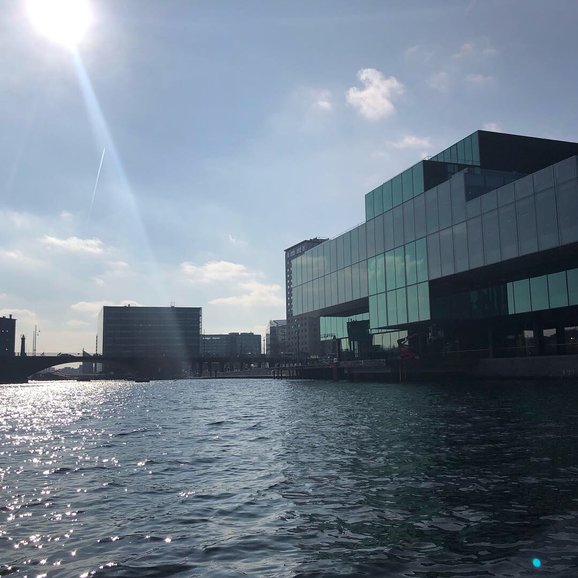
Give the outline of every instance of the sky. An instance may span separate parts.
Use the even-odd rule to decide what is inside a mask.
[[[62,44],[62,37],[46,37],[27,0],[0,0],[0,314],[17,317],[17,335],[26,334],[29,352],[37,326],[37,352],[95,351],[98,313],[103,305],[202,306],[204,333],[251,331],[264,335],[269,320],[285,318],[284,249],[307,238],[336,236],[364,221],[364,194],[426,156],[434,154],[480,128],[578,142],[577,2],[573,0],[348,0],[87,0],[90,17],[78,45]],[[42,0],[54,5],[48,17],[67,24],[70,7],[60,19],[56,0]]]

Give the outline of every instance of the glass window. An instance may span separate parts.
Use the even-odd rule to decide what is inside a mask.
[[[404,234],[404,242],[407,243],[413,241],[415,238],[414,210],[414,204],[413,199],[403,204]]]
[[[368,294],[368,279],[367,272],[368,274],[366,263],[365,261],[359,263],[360,269],[360,296],[365,298]]]
[[[393,250],[386,252],[385,257],[386,285],[388,291],[397,287],[396,281],[395,270],[395,254]]]
[[[530,286],[532,310],[535,311],[547,309],[549,308],[549,306],[547,276],[543,276],[530,279]]]
[[[422,321],[429,320],[430,318],[429,288],[428,283],[426,282],[418,285],[418,291],[419,313],[419,320]]]
[[[484,244],[485,265],[497,262],[500,260],[500,242],[498,220],[498,215],[496,210],[482,215],[482,221]]]
[[[331,297],[331,302],[334,306],[339,303],[338,288],[338,272],[334,272],[330,275]]]
[[[381,292],[378,296],[378,321],[379,327],[383,327],[387,326],[387,311],[386,294]]]
[[[417,269],[416,252],[416,248],[415,243],[408,243],[405,247],[405,254],[406,276],[406,281],[407,285],[417,283]]]
[[[374,215],[377,216],[383,213],[383,191],[381,185],[373,191],[374,195]]]
[[[418,282],[426,281],[428,278],[428,268],[426,248],[426,240],[427,239],[423,238],[416,241],[416,256],[417,278]]]
[[[529,175],[518,180],[514,182],[515,188],[515,195],[517,200],[527,197],[533,194],[533,184],[532,175]]]
[[[337,261],[337,268],[340,269],[344,267],[344,239],[343,235],[336,238]],[[373,220],[370,222],[373,223]]]
[[[577,175],[577,168],[578,160],[576,157],[572,157],[558,163],[554,166],[555,178],[557,183],[563,182],[567,180],[575,179]]]
[[[564,307],[568,306],[568,295],[566,275],[566,270],[558,273],[548,275],[548,289],[550,305],[550,308]]]
[[[378,310],[378,295],[373,295],[369,297],[369,306],[370,324],[370,328],[374,329],[379,327]]]
[[[517,228],[519,243],[519,254],[522,255],[533,252],[538,251],[536,223],[536,218],[534,202],[534,197],[532,196],[520,200],[516,202],[517,224]]]
[[[395,271],[396,285],[399,289],[399,287],[405,286],[406,282],[405,275],[405,270],[404,247],[402,246],[394,250],[395,260]]]
[[[330,275],[326,275],[324,278],[324,283],[325,303],[326,308],[335,304],[332,300],[331,283],[331,279]]]
[[[428,275],[429,279],[434,279],[441,276],[441,259],[439,241],[439,233],[435,233],[427,237],[427,246],[428,268]]]
[[[329,241],[330,251],[331,267],[331,271],[334,272],[337,270],[337,242],[334,238],[333,240]]]
[[[419,321],[418,289],[418,285],[407,286],[407,300],[408,320],[410,323]]]
[[[382,185],[383,197],[383,211],[387,211],[391,209],[393,205],[392,192],[392,185],[391,181],[388,181]]]
[[[338,294],[338,299],[337,303],[345,303],[345,269],[341,269],[337,271]]]
[[[355,263],[359,261],[359,237],[357,229],[353,229],[350,233],[351,251],[351,263]]]
[[[465,163],[468,164],[472,164],[473,162],[472,141],[472,137],[471,135],[464,139],[464,143]]]
[[[515,313],[513,283],[509,282],[511,283],[507,283],[507,289],[508,309],[508,314],[512,314]]]
[[[532,175],[533,179],[533,183],[534,191],[537,192],[553,188],[554,186],[554,178],[553,169],[551,166],[541,170],[537,172]]]
[[[351,266],[344,268],[344,299],[345,302],[348,302],[352,300],[352,271]]]
[[[367,222],[366,225],[367,250],[367,256],[370,257],[374,256],[376,254],[375,247],[375,219]]]
[[[497,190],[492,190],[481,196],[481,207],[483,213],[488,212],[497,208],[498,203],[497,202]]]
[[[437,188],[434,187],[424,193],[425,201],[426,214],[427,228],[427,234],[439,231],[439,221],[437,199]]]
[[[392,179],[392,198],[394,207],[401,204],[403,199],[402,194],[402,184],[401,175],[398,175]]]
[[[578,183],[574,180],[557,185],[558,213],[558,220],[560,235],[560,239],[561,245],[578,241]]]
[[[360,274],[361,264],[357,263],[351,266],[351,272],[352,294],[352,299],[355,300],[361,298],[360,285]]]
[[[503,260],[509,259],[518,256],[518,244],[516,222],[516,214],[514,204],[510,204],[499,208],[500,243],[501,245],[501,255]]]
[[[469,264],[468,257],[467,226],[465,222],[463,222],[453,226],[453,238],[455,262],[455,266],[456,272],[467,271]]]
[[[397,247],[404,244],[404,240],[403,214],[403,206],[398,206],[393,209],[394,240],[394,246]]]
[[[450,181],[452,209],[453,223],[457,223],[465,220],[466,216],[465,188],[462,174],[455,177]]]
[[[479,165],[480,163],[479,140],[479,133],[476,131],[477,132],[472,135],[472,153],[474,164]]]
[[[458,162],[461,163],[465,163],[466,161],[465,144],[463,139],[457,143],[457,148]]]
[[[397,309],[396,290],[387,292],[387,317],[389,326],[398,324],[397,317]]]
[[[441,229],[449,227],[452,223],[451,204],[450,189],[449,182],[445,182],[437,187],[438,191],[439,225]]]
[[[368,193],[365,196],[365,204],[366,220],[368,220],[374,217],[375,216],[374,207],[373,191]]]
[[[384,215],[382,214],[375,218],[375,250],[376,254],[382,253],[385,251],[384,238]]]
[[[342,235],[343,240],[344,258],[344,266],[348,266],[352,264],[351,255],[351,232],[348,232]]]
[[[382,253],[376,257],[376,281],[377,293],[384,292],[386,288],[385,271],[385,255]]]
[[[368,290],[370,295],[375,295],[377,292],[377,287],[376,264],[376,258],[372,257],[367,260],[368,282]]]
[[[407,307],[406,292],[405,288],[400,288],[396,290],[397,308],[397,323],[402,324],[407,323]]]
[[[404,202],[407,201],[413,197],[413,185],[412,170],[408,169],[402,173],[402,197]]]
[[[393,215],[393,211],[390,211],[384,214],[384,250],[387,251],[394,248],[394,236]]]
[[[419,238],[426,235],[426,227],[425,204],[425,198],[422,193],[414,198],[414,211],[415,233],[415,238]]]
[[[539,249],[542,250],[554,247],[558,245],[558,232],[556,214],[556,205],[554,188],[535,194],[537,225]]]
[[[366,224],[363,224],[358,227],[359,245],[359,259],[364,261],[367,257],[367,253],[366,232]]]
[[[454,255],[453,246],[452,231],[451,227],[440,231],[440,241],[441,263],[442,276],[450,275],[455,272]]]
[[[567,270],[568,294],[568,299],[569,305],[578,305],[578,269]]]
[[[515,312],[520,313],[527,312],[531,310],[530,294],[530,287],[528,279],[524,279],[517,281],[513,282],[514,301],[515,307]]]
[[[510,203],[514,201],[514,189],[515,191],[514,183],[510,183],[503,186],[497,190],[498,200],[498,205],[501,206]]]
[[[473,199],[466,202],[466,213],[468,219],[474,217],[481,215],[481,201],[480,197],[478,197]]]
[[[423,193],[424,189],[423,168],[423,163],[419,163],[412,168],[413,174],[413,182],[414,196]]]

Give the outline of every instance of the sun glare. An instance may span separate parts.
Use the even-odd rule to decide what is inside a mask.
[[[34,25],[40,33],[52,41],[70,48],[74,47],[81,41],[91,22],[92,16],[88,0],[27,0],[27,7],[29,16]]]

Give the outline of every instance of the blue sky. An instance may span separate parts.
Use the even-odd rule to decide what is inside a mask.
[[[284,318],[284,249],[307,237],[336,235],[363,221],[363,195],[426,155],[434,154],[479,128],[578,141],[577,3],[570,0],[399,1],[285,0],[92,0],[92,22],[75,52],[42,36],[30,21],[26,0],[0,0],[0,314],[13,313],[30,342],[34,324],[39,327],[38,351],[94,351],[97,314],[103,304],[202,306],[205,332],[252,331],[263,333],[269,319]],[[96,194],[94,188],[103,148],[105,154]]]

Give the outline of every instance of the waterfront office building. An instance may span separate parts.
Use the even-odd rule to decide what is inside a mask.
[[[247,332],[241,333],[234,332],[226,334],[202,334],[202,357],[213,357],[230,358],[248,355],[261,355],[261,335],[257,335],[251,332]]]
[[[476,132],[431,158],[423,160],[365,195],[365,223],[308,251],[292,260],[291,290],[293,315],[321,317],[321,339],[339,339],[343,349],[358,357],[379,355],[404,340],[419,354],[469,350],[479,356],[500,356],[575,352],[578,320],[578,144],[483,131]]]
[[[196,307],[156,307],[106,306],[100,311],[98,336],[103,356],[123,358],[157,359],[161,358],[188,361],[199,358],[201,349],[202,308]]]

